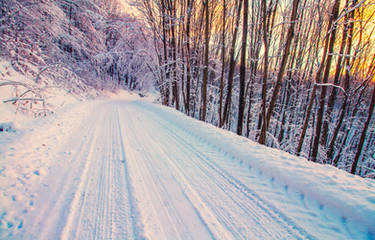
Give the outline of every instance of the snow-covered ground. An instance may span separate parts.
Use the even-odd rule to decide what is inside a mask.
[[[107,99],[72,103],[46,119],[26,123],[18,126],[22,131],[0,133],[0,239],[236,239],[375,239],[375,181],[351,175],[329,166],[318,165],[282,152],[259,145],[247,139],[190,118],[172,109],[153,104],[130,94],[122,92]]]

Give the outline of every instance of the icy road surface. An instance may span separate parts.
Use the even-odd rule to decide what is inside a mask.
[[[16,154],[10,156],[19,159],[31,158],[34,164],[18,172],[16,167],[11,171],[5,167],[1,174],[14,179],[14,183],[3,189],[3,199],[10,199],[0,216],[2,223],[0,230],[1,239],[222,239],[372,239],[373,235],[368,228],[350,223],[347,218],[285,185],[279,183],[277,179],[265,175],[262,171],[235,157],[216,144],[208,141],[197,132],[192,132],[170,120],[173,116],[165,117],[152,104],[130,101],[107,101],[96,105],[77,126],[77,130],[55,141],[62,146],[49,146],[51,135],[41,136],[41,141],[46,137],[44,146],[49,149]],[[11,208],[16,203],[17,209]],[[38,169],[32,169],[39,164]]]

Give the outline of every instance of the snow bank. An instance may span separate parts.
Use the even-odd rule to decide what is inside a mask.
[[[18,104],[11,102],[4,103],[4,101],[14,98],[28,90],[22,84],[29,86],[38,87],[33,79],[15,71],[9,62],[0,60],[0,83],[6,83],[11,81],[21,83],[20,85],[6,85],[0,86],[0,239],[4,239],[12,230],[23,228],[23,220],[18,216],[22,215],[22,211],[28,211],[33,208],[33,196],[28,190],[33,186],[37,186],[42,176],[47,172],[50,165],[51,149],[57,149],[65,139],[77,130],[78,124],[94,107],[93,101],[83,101],[99,95],[95,91],[79,95],[70,93],[63,89],[56,87],[50,78],[45,81],[50,81],[50,85],[43,88],[43,96],[46,105],[32,101]],[[40,110],[46,110],[46,114],[36,115]]]
[[[58,154],[59,148],[67,141],[68,137],[79,131],[79,127],[90,112],[92,112],[98,101],[88,101],[80,102],[76,100],[75,102],[67,103],[60,107],[55,109],[54,113],[45,118],[29,118],[20,114],[16,115],[12,111],[8,116],[18,121],[14,131],[8,132],[0,132],[0,239],[13,239],[13,235],[22,230],[24,224],[22,216],[26,213],[34,210],[35,199],[38,195],[30,189],[39,189],[43,178],[49,173],[50,169],[56,163],[50,159],[57,159],[56,154]],[[18,120],[22,117],[22,121]]]
[[[204,141],[211,144],[225,152],[235,160],[244,162],[250,167],[257,169],[262,174],[276,182],[288,192],[298,192],[302,198],[309,199],[309,203],[320,209],[327,211],[340,218],[342,223],[355,229],[359,229],[371,238],[375,236],[375,181],[371,179],[364,179],[333,167],[329,165],[323,165],[311,162],[304,158],[294,156],[288,153],[261,145],[246,138],[237,135],[231,132],[215,127],[210,124],[193,119],[173,109],[138,101],[137,103],[151,111],[161,115],[171,123],[184,129]]]
[[[81,102],[88,99],[92,99],[98,97],[100,94],[105,95],[92,88],[88,89],[88,92],[72,93],[68,88],[67,90],[57,86],[54,80],[46,77],[43,84],[36,84],[33,78],[15,71],[10,62],[5,60],[0,60],[0,125],[10,124],[13,130],[19,133],[35,128],[37,126],[45,124],[42,119],[47,116],[54,115],[59,112],[64,112]],[[16,102],[8,100],[16,98],[28,98],[33,99],[35,96],[28,90],[37,88],[41,96],[36,98],[44,98],[44,104],[40,101],[20,101]],[[4,138],[0,137],[0,143],[4,144]],[[15,82],[19,84],[13,85],[9,82]]]

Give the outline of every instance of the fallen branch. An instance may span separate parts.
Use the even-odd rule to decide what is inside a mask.
[[[340,86],[329,83],[321,84],[315,83],[316,86],[323,87],[323,86],[330,87],[335,87],[342,91],[344,95],[347,95],[346,91]]]
[[[33,89],[34,88],[30,86],[30,85],[19,82],[13,81],[9,81],[5,82],[0,82],[0,88],[1,86],[14,85],[20,85],[25,87],[29,89]]]
[[[44,104],[45,100],[44,99],[32,98],[13,98],[11,99],[6,100],[2,101],[5,103],[9,102],[24,101],[42,101]]]
[[[56,64],[54,65],[50,65],[45,67],[39,71],[35,79],[35,82],[38,83],[39,83],[39,79],[41,74],[50,68],[59,67],[61,67],[60,64]]]

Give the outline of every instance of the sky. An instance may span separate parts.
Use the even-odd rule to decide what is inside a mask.
[[[125,12],[132,15],[137,15],[138,11],[135,7],[131,6],[130,2],[132,1],[130,0],[119,0],[120,3],[123,7]]]

